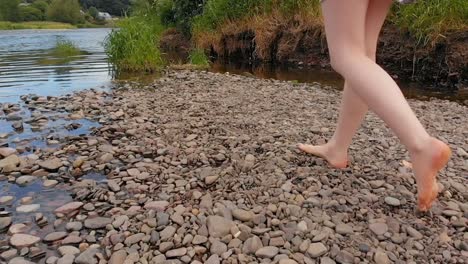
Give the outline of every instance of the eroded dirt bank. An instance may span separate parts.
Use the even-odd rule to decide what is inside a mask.
[[[410,101],[415,111],[429,131],[446,141],[454,151],[454,156],[440,177],[441,187],[440,200],[433,209],[433,216],[415,216],[414,209],[416,188],[407,163],[407,153],[384,125],[373,115],[368,116],[351,149],[351,167],[345,170],[330,170],[321,159],[302,154],[295,148],[296,142],[309,141],[318,144],[331,136],[337,116],[340,92],[311,85],[201,72],[172,71],[150,85],[122,84],[111,92],[86,91],[69,96],[43,98],[35,96],[23,96],[26,111],[34,111],[35,122],[47,123],[47,118],[39,118],[40,113],[67,112],[65,118],[75,120],[86,118],[99,123],[92,133],[52,138],[53,146],[36,148],[29,155],[23,155],[25,148],[2,149],[0,180],[15,183],[21,176],[24,185],[33,180],[43,182],[53,180],[57,187],[69,188],[75,202],[57,204],[53,216],[35,215],[34,207],[25,205],[38,203],[32,196],[29,201],[8,196],[8,190],[0,195],[1,263],[25,263],[23,257],[35,263],[151,263],[373,263],[464,263],[468,260],[467,225],[468,209],[467,200],[468,150],[467,107],[448,101],[435,100],[428,102]],[[24,115],[16,105],[2,105],[2,118]],[[29,221],[10,215],[21,206],[27,216],[34,217],[35,221]],[[1,136],[2,146],[17,136],[12,133]]]
[[[210,51],[212,56],[236,60],[273,62],[281,64],[294,64],[314,66],[320,66],[330,70],[326,41],[321,25],[310,21],[300,16],[287,17],[277,16],[263,22],[249,21],[236,23],[228,23],[215,33],[202,35],[194,42]],[[406,33],[402,32],[389,22],[384,28],[380,39],[378,53],[378,62],[382,65],[396,78],[420,82],[430,89],[440,89],[448,91],[458,89],[468,89],[468,32],[451,32],[440,38],[436,44],[423,45]],[[163,40],[163,47],[172,46],[174,50],[181,46],[180,41],[171,42],[173,34],[178,35],[172,30]]]

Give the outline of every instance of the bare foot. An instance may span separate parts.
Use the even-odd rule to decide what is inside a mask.
[[[434,138],[431,138],[430,142],[424,150],[411,154],[413,169],[418,187],[418,209],[422,212],[428,211],[432,206],[432,204],[437,197],[439,189],[437,183],[437,174],[448,162],[451,156],[451,150],[446,144],[441,141]]]
[[[347,167],[348,160],[347,151],[336,151],[330,143],[326,143],[328,144],[315,146],[311,145],[303,144],[298,144],[298,148],[306,153],[314,155],[322,158],[326,160],[332,167],[342,169]]]

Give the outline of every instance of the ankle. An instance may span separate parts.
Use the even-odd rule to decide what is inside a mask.
[[[408,146],[407,147],[410,154],[411,155],[415,155],[426,152],[432,149],[432,143],[434,139],[428,135],[423,137],[422,137],[415,140]]]
[[[348,151],[348,145],[341,143],[339,143],[336,139],[332,138],[327,142],[327,147],[335,153],[341,153],[346,154]]]

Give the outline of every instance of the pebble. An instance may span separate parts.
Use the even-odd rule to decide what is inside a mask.
[[[115,252],[111,255],[111,257],[109,261],[108,264],[124,264],[127,257],[127,252],[124,250],[120,250]]]
[[[384,235],[387,231],[388,233],[388,228],[387,224],[383,223],[372,223],[374,224],[370,224],[369,227],[370,229],[375,235],[380,236]]]
[[[97,218],[86,219],[84,223],[84,225],[86,228],[93,229],[98,229],[106,227],[107,225],[112,223],[111,219],[110,218],[102,217],[95,217]]]
[[[307,250],[308,255],[309,255],[313,258],[317,258],[323,255],[328,251],[324,244],[322,243],[311,243],[308,249]]]
[[[385,203],[392,206],[400,206],[401,204],[400,200],[396,198],[388,196],[386,197],[385,198]]]
[[[28,247],[33,245],[37,243],[42,240],[40,238],[35,236],[24,234],[14,234],[10,239],[10,244],[15,247],[19,248]]]
[[[277,247],[271,246],[266,246],[268,247],[263,247],[259,249],[255,252],[255,255],[260,258],[268,258],[272,259],[273,258],[279,253],[279,249]]]
[[[17,207],[16,210],[17,212],[24,213],[29,213],[34,212],[40,209],[40,204],[32,204],[28,205],[22,205]]]

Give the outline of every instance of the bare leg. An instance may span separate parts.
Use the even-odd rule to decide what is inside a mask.
[[[354,89],[345,81],[343,96],[341,105],[337,127],[333,136],[325,145],[317,146],[300,144],[299,148],[307,153],[319,156],[325,159],[334,167],[339,168],[343,168],[347,166],[348,154],[348,149],[354,136],[361,124],[368,110],[367,104],[355,93]],[[378,38],[382,27],[389,9],[393,0],[381,0],[382,3],[370,2],[366,13],[365,30],[365,49],[367,57],[375,61]]]
[[[396,134],[409,151],[413,162],[413,167],[418,187],[419,209],[424,212],[429,209],[438,192],[436,178],[438,171],[446,165],[450,156],[450,150],[446,144],[434,138],[430,137],[409,106],[399,88],[393,80],[385,71],[366,55],[365,46],[366,15],[370,0],[350,0],[346,1],[336,0],[327,0],[322,5],[328,44],[333,68],[344,77],[353,90]],[[371,0],[377,4],[381,4],[380,0]]]

